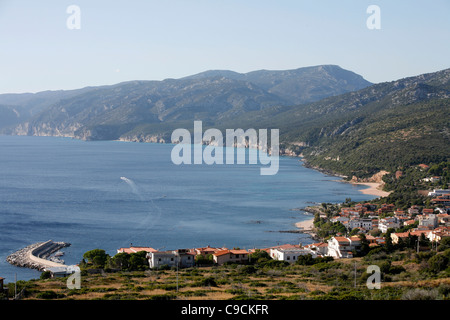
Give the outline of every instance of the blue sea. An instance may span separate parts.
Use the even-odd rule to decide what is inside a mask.
[[[5,259],[9,254],[33,243],[49,240],[68,242],[71,246],[63,249],[66,264],[78,264],[86,251],[99,248],[113,256],[120,247],[147,246],[163,250],[199,247],[208,245],[247,248],[262,248],[285,243],[312,243],[307,234],[279,232],[296,229],[294,223],[311,217],[295,209],[322,202],[342,203],[347,197],[357,201],[369,200],[375,197],[360,193],[361,188],[342,182],[337,178],[303,167],[298,158],[281,157],[278,174],[270,176],[260,175],[260,164],[222,165],[174,165],[170,159],[173,145],[111,141],[86,142],[69,138],[50,137],[0,136],[0,277],[4,277],[6,282],[14,282],[15,275],[21,281],[40,277],[39,271],[11,266]]]

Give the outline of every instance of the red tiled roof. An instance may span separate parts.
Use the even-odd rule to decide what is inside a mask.
[[[153,248],[149,247],[132,247],[128,248],[121,248],[117,251],[120,253],[124,252],[125,253],[129,254],[134,253],[145,251],[146,252],[156,252],[157,250]]]
[[[213,253],[214,256],[220,256],[228,254],[248,254],[248,251],[246,250],[233,250],[235,249],[230,250],[226,249],[228,250],[223,250]]]
[[[349,243],[349,240],[347,238],[343,237],[335,237],[336,241],[340,242],[338,243],[344,242]]]

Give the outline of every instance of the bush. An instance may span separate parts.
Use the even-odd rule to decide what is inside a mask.
[[[296,262],[296,264],[301,265],[312,265],[322,263],[326,263],[335,260],[331,257],[321,257],[313,258],[311,254],[306,254],[308,255],[303,255],[299,256]]]
[[[393,266],[390,261],[384,261],[380,266],[380,270],[382,273],[383,274],[392,274],[390,275],[398,274],[405,271],[404,267],[400,266]]]
[[[215,287],[218,285],[213,277],[206,277],[198,282],[199,287],[200,286],[207,287]]]
[[[420,252],[415,254],[415,261],[416,259],[417,263],[421,263],[423,261],[427,261],[436,254],[434,253],[436,252],[428,251],[426,252]]]
[[[239,271],[240,273],[248,275],[249,274],[253,274],[258,270],[252,265],[244,265],[239,267]]]
[[[413,289],[409,290],[402,295],[402,300],[434,300],[436,299],[438,295],[438,291],[436,289],[430,290],[428,290],[416,288],[417,289]]]
[[[289,266],[289,263],[285,261],[275,260],[269,260],[262,265],[266,268],[274,269],[281,268]]]
[[[436,272],[436,273],[446,269],[448,266],[449,260],[446,256],[442,254],[439,254],[434,256],[428,260],[429,270],[432,272]]]
[[[51,278],[51,272],[49,271],[45,271],[41,273],[40,278],[42,280],[48,279]]]
[[[195,260],[196,265],[213,265],[214,263],[213,257],[212,254],[209,254],[205,256],[200,255],[196,255]]]
[[[54,299],[58,298],[58,294],[56,292],[49,290],[41,292],[40,292],[35,296],[39,299]]]
[[[266,262],[272,259],[269,254],[265,251],[264,250],[256,249],[255,252],[251,253],[249,258],[251,263],[255,263],[258,264]]]
[[[446,299],[450,294],[450,285],[443,283],[441,283],[438,288],[438,290],[439,294],[443,295]]]
[[[371,249],[367,254],[365,257],[365,260],[382,260],[388,257],[385,249],[382,247],[376,247],[378,248]]]

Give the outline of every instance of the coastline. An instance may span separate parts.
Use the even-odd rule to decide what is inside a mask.
[[[310,219],[302,221],[295,223],[295,226],[303,231],[312,231],[314,226],[313,222],[314,220],[314,218],[310,218]]]
[[[314,232],[314,217],[312,217],[305,220],[298,222],[295,223],[295,227],[301,230],[298,231],[304,233],[308,234],[313,241],[316,239],[316,235]]]
[[[382,183],[372,182],[350,182],[354,185],[359,186],[365,186],[369,188],[360,189],[359,191],[364,194],[377,196],[378,197],[386,197],[392,192],[383,191],[382,188],[383,184]]]

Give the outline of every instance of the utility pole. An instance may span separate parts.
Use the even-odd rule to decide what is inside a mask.
[[[180,259],[180,255],[178,251],[177,256],[177,262],[176,277],[176,290],[178,293],[179,288],[178,290],[178,271]]]

